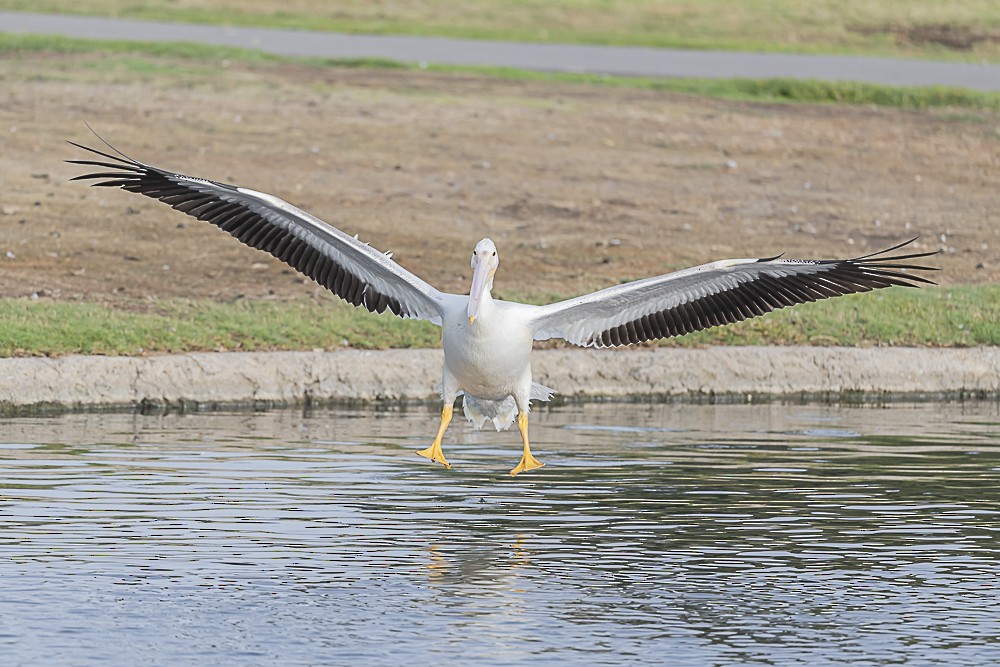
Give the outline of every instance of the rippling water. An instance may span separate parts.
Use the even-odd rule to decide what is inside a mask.
[[[430,664],[977,665],[1000,664],[1000,410],[995,403],[900,405],[884,408],[600,404],[567,406],[533,414],[533,450],[547,467],[512,480],[506,473],[520,457],[517,433],[477,433],[456,421],[444,448],[455,469],[445,471],[414,455],[436,429],[436,409],[144,415],[98,414],[0,420],[0,662],[5,665],[413,665]]]

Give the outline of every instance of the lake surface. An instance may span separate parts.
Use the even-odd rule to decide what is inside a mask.
[[[446,471],[412,454],[434,435],[436,408],[245,412],[175,415],[80,414],[0,420],[0,662],[4,665],[521,665],[977,665],[1000,664],[1000,409],[995,403],[894,405],[889,408],[785,405],[572,404],[532,414],[533,452],[548,466],[513,480],[506,473],[520,458],[518,433],[477,433],[456,419],[444,445],[454,469]]]

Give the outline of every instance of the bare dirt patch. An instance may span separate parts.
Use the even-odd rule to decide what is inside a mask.
[[[394,250],[397,261],[444,290],[467,290],[470,248],[485,235],[496,240],[503,258],[496,288],[501,297],[569,295],[724,257],[763,256],[784,252],[791,257],[860,255],[920,234],[920,248],[941,249],[942,283],[994,282],[1000,279],[1000,118],[986,113],[912,112],[872,108],[736,103],[624,88],[508,81],[468,75],[282,66],[221,66],[136,58],[113,62],[96,55],[0,59],[0,297],[40,296],[108,302],[126,307],[161,298],[329,298],[276,261],[243,246],[213,228],[139,196],[67,182],[82,169],[61,161],[81,154],[63,140],[96,143],[83,124],[86,120],[126,153],[155,165],[274,193],[384,250]]]

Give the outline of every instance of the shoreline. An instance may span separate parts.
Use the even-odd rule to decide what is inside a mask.
[[[661,348],[617,351],[568,349],[536,350],[531,358],[535,381],[555,389],[557,401],[595,400],[748,401],[781,399],[850,402],[943,399],[995,399],[1000,397],[1000,347],[940,348],[749,347]],[[325,403],[383,403],[436,401],[443,357],[441,349],[352,351],[196,353],[142,357],[69,356],[56,358],[0,358],[0,414],[40,411],[170,408],[197,409],[239,405],[270,406]]]

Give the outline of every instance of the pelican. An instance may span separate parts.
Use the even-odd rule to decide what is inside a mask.
[[[99,138],[111,152],[105,152],[70,141],[72,145],[99,157],[66,162],[101,169],[70,179],[94,181],[93,186],[113,187],[151,197],[193,217],[211,223],[248,246],[267,252],[353,305],[381,314],[387,310],[398,317],[431,321],[441,327],[444,361],[440,393],[443,403],[438,431],[430,446],[416,453],[450,469],[441,444],[451,420],[456,399],[462,395],[464,414],[479,430],[489,421],[497,431],[508,429],[516,419],[523,446],[522,459],[510,472],[511,476],[544,466],[531,453],[527,428],[531,401],[549,401],[553,390],[533,382],[530,361],[533,341],[559,338],[581,347],[617,347],[665,338],[740,321],[796,304],[893,286],[915,287],[934,282],[908,272],[937,270],[907,261],[936,254],[932,252],[891,253],[913,242],[915,238],[874,254],[839,260],[804,260],[769,258],[726,259],[663,275],[630,282],[552,304],[539,306],[494,299],[491,293],[500,262],[496,244],[486,237],[476,244],[471,256],[472,280],[468,296],[439,291],[373,247],[268,193],[171,172],[134,160]]]

